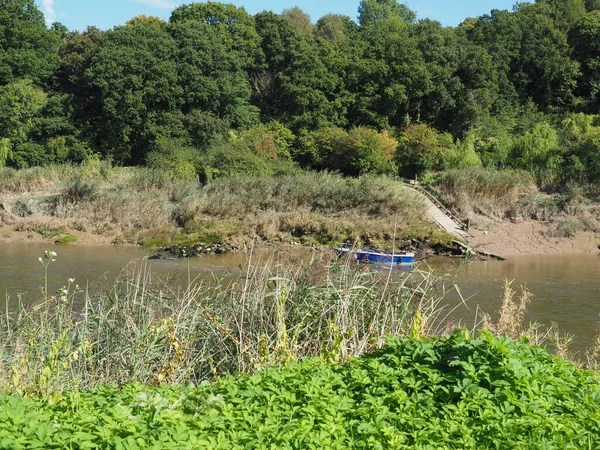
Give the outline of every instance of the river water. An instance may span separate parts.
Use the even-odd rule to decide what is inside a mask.
[[[533,295],[527,318],[548,326],[554,321],[561,331],[574,335],[576,339],[572,349],[581,352],[593,344],[600,320],[600,254],[516,256],[503,261],[469,262],[443,258],[430,259],[419,267],[431,266],[438,274],[447,274],[446,285],[456,283],[466,301],[450,315],[453,320],[460,319],[465,326],[471,328],[476,321],[477,310],[493,314],[500,305],[505,280],[513,280],[513,288],[526,287]],[[54,292],[72,278],[82,287],[105,280],[110,284],[124,267],[142,263],[149,252],[134,248],[70,246],[53,246],[46,244],[15,243],[11,244],[0,244],[0,307],[4,310],[6,298],[10,298],[9,309],[20,292],[27,301],[39,300],[44,282],[44,270],[38,259],[47,250],[56,251],[56,261],[49,266],[49,292]],[[219,277],[240,275],[240,265],[247,263],[244,253],[206,256],[184,260],[163,260],[149,261],[153,272],[162,277],[174,273],[184,284],[190,279]],[[450,307],[459,303],[455,294],[447,296]]]

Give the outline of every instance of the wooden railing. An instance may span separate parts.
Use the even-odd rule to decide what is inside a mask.
[[[413,180],[402,180],[412,188],[423,194],[435,204],[444,214],[450,218],[457,224],[460,229],[464,231],[468,231],[468,226],[460,219],[456,216],[437,199],[436,197]]]

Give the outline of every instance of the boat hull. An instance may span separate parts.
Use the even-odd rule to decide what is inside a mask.
[[[414,253],[389,254],[377,252],[367,251],[355,251],[354,254],[355,259],[359,261],[364,262],[383,264],[389,264],[408,265],[413,264],[414,260]]]
[[[353,258],[361,262],[380,264],[412,265],[414,261],[414,253],[404,252],[406,253],[386,253],[374,250],[354,250],[348,246],[336,247],[336,250],[342,254],[352,254]]]

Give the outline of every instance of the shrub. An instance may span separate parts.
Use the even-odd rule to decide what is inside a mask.
[[[97,197],[99,188],[95,181],[86,180],[78,178],[73,181],[67,182],[61,192],[60,197],[63,202],[70,203],[79,203],[85,201],[92,201]]]
[[[263,159],[275,161],[279,159],[290,160],[290,149],[295,137],[291,131],[279,122],[273,120],[267,124],[260,124],[242,133],[240,137],[252,152]]]
[[[446,169],[463,169],[482,166],[481,158],[475,150],[476,138],[475,133],[469,132],[463,141],[458,140],[452,145],[448,149],[444,155],[444,165]]]
[[[394,174],[395,168],[393,158],[398,142],[389,136],[387,131],[378,132],[375,130],[363,127],[359,127],[351,129],[344,142],[344,146],[341,153],[337,155],[339,163],[343,173],[355,176],[363,174]]]
[[[333,169],[335,166],[337,153],[340,153],[348,134],[346,131],[340,128],[326,128],[318,131],[306,133],[300,137],[299,142],[293,153],[294,158],[301,166],[317,170]]]
[[[400,176],[410,178],[421,177],[427,172],[440,167],[446,150],[444,144],[447,144],[446,140],[434,129],[426,124],[416,124],[408,127],[400,133],[398,146],[396,154],[396,162],[398,166]]]
[[[198,155],[198,151],[191,147],[183,145],[180,141],[172,139],[160,139],[157,143],[155,149],[148,153],[146,161],[148,167],[167,172],[173,180],[190,180],[196,178],[196,169],[194,165],[194,161]]]

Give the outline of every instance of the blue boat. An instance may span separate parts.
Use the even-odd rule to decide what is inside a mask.
[[[341,254],[352,254],[353,258],[361,262],[365,262],[381,264],[411,265],[414,261],[414,253],[409,252],[397,253],[393,253],[385,252],[374,249],[370,249],[356,250],[351,246],[347,244],[342,244],[344,245],[334,248]]]

